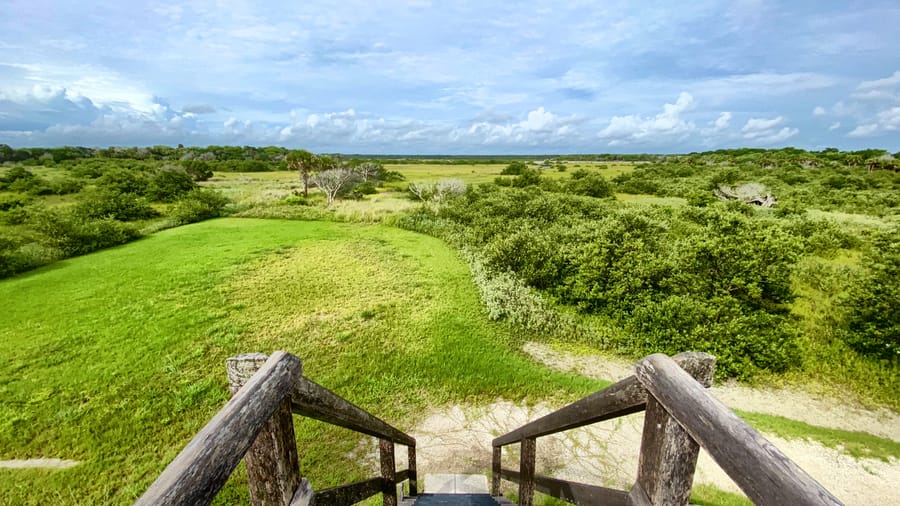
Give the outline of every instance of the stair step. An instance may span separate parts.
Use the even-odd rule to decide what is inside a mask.
[[[402,506],[435,506],[439,505],[456,506],[498,506],[498,502],[493,497],[488,494],[424,494],[416,497],[414,501],[410,501],[414,498],[409,498],[401,502]],[[505,501],[504,504],[510,504]]]
[[[431,494],[488,494],[488,489],[487,478],[483,475],[461,474],[426,474],[424,477],[424,492]]]

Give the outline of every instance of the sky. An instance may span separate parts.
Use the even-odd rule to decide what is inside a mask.
[[[736,147],[780,147],[900,150],[900,2],[890,0],[576,1],[355,1],[183,1],[179,2],[0,0],[0,142],[15,146],[275,145],[321,152],[391,154],[679,153]]]

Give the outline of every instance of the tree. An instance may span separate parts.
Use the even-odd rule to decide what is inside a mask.
[[[314,175],[311,178],[318,188],[322,190],[326,195],[327,203],[331,204],[344,187],[352,181],[356,177],[355,173],[349,170],[341,168],[325,170]]]
[[[379,179],[380,176],[384,171],[383,167],[379,164],[375,162],[363,162],[356,166],[353,170],[362,178],[363,182],[367,182],[370,178],[375,179]]]
[[[286,158],[286,163],[289,170],[298,170],[304,186],[304,197],[308,197],[308,191],[311,174],[316,170],[319,165],[319,161],[317,156],[310,152],[305,150],[294,150],[289,152]]]

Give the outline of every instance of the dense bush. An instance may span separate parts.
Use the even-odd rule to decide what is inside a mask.
[[[148,204],[145,198],[132,193],[121,193],[111,190],[101,189],[83,194],[75,209],[75,213],[85,218],[96,219],[110,218],[120,221],[129,221],[146,219],[156,217],[160,214]]]
[[[881,233],[873,242],[873,247],[869,249],[863,260],[864,274],[852,285],[844,302],[847,309],[847,328],[844,334],[846,342],[854,349],[863,354],[878,358],[895,360],[900,359],[900,281],[900,230],[895,229],[887,233]]]
[[[176,203],[171,211],[170,215],[178,224],[184,224],[196,222],[221,216],[226,206],[229,202],[228,198],[220,193],[213,190],[203,189],[198,189],[188,193],[180,200]]]
[[[169,202],[173,202],[197,187],[192,176],[186,171],[178,167],[166,167],[156,171],[150,179],[146,188],[146,194],[152,201]]]
[[[33,227],[43,235],[42,241],[48,246],[59,250],[66,256],[73,256],[89,253],[100,249],[126,243],[141,236],[133,225],[121,222],[111,218],[93,220],[71,213],[55,210],[45,210],[32,218]]]
[[[655,352],[675,353],[689,349],[709,352],[718,355],[720,375],[749,376],[760,370],[782,371],[799,363],[795,321],[788,314],[787,305],[793,298],[790,282],[791,270],[804,245],[779,220],[750,216],[721,205],[699,208],[624,208],[598,199],[547,192],[533,187],[522,189],[478,188],[438,209],[422,209],[409,219],[409,226],[447,238],[481,258],[487,277],[519,281],[525,289],[538,289],[545,297],[616,324],[626,333],[604,342],[623,352],[637,356]],[[591,177],[579,174],[576,181]]]

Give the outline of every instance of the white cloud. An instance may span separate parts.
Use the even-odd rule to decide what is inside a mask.
[[[782,142],[796,135],[800,131],[797,128],[785,127],[778,129],[784,122],[783,116],[779,116],[771,119],[757,118],[750,118],[742,128],[741,131],[744,139],[759,144],[773,144]]]
[[[660,144],[668,140],[683,137],[695,129],[695,124],[682,118],[682,114],[692,109],[694,105],[694,100],[691,94],[682,91],[674,104],[665,103],[662,112],[652,117],[644,117],[640,115],[612,116],[607,127],[598,134],[600,138],[608,140],[610,146],[616,146],[629,144],[652,143]]]
[[[847,136],[853,138],[870,137],[874,135],[878,132],[878,124],[867,124],[865,125],[860,125],[855,128],[847,134]]]
[[[836,130],[841,127],[841,122],[833,122],[829,127],[829,131],[833,131]]]
[[[730,112],[722,112],[719,117],[715,120],[714,125],[717,130],[724,130],[729,126],[732,115]]]
[[[859,91],[878,90],[900,86],[900,71],[896,71],[891,76],[884,78],[868,81],[864,81],[858,85],[857,90]]]
[[[813,111],[813,115],[816,116],[823,116],[827,115],[827,112],[825,108],[821,106],[816,106]]]

